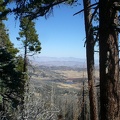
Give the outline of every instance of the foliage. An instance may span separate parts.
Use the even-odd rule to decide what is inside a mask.
[[[1,104],[0,112],[1,114],[1,110],[2,111],[9,114],[8,117],[12,112],[12,110],[22,103],[23,96],[24,90],[24,86],[25,82],[22,78],[23,75],[20,64],[19,63],[23,64],[21,60],[21,63],[19,57],[16,57],[16,54],[20,51],[16,48],[14,48],[14,44],[10,42],[8,31],[5,26],[4,21],[4,20],[8,20],[6,18],[6,16],[0,18],[0,106]],[[4,6],[0,6],[0,13],[4,12],[6,10]],[[0,3],[0,4],[4,2],[1,0]],[[22,61],[22,58],[21,59]]]
[[[25,48],[26,46],[27,53],[31,53],[29,52],[35,53],[40,52],[41,48],[40,44],[41,46],[41,44],[38,38],[38,34],[36,34],[36,31],[34,27],[35,25],[35,23],[30,20],[28,19],[30,18],[23,18],[22,20],[21,18],[20,24],[21,22],[20,27],[21,28],[19,33],[20,37],[19,39],[22,39],[23,45]]]
[[[41,16],[45,16],[45,17],[49,16],[49,15],[53,9],[54,6],[61,4],[61,3],[66,4],[72,5],[73,3],[79,1],[77,0],[15,0],[17,1],[11,0],[8,0],[4,1],[4,2],[0,4],[2,6],[6,6],[11,3],[15,3],[15,7],[8,7],[8,9],[1,13],[0,16],[1,17],[5,16],[10,13],[14,13],[16,16],[16,18],[20,17],[21,18],[28,17],[32,20],[36,18]]]
[[[16,57],[17,62],[16,69],[21,72],[23,72],[23,66],[24,60],[23,62],[23,57],[19,55],[19,56]]]
[[[0,5],[0,14],[1,14],[5,11],[7,10],[5,6],[4,5],[1,5],[2,4],[3,4],[3,0],[0,0],[0,3],[1,7]],[[0,19],[2,20],[6,20],[7,19],[5,14],[4,16],[3,14],[3,17],[2,15]]]
[[[2,89],[0,92],[2,97],[6,100],[12,102],[12,106],[15,107],[22,101],[22,95],[24,91],[24,80],[20,79],[22,78],[22,72],[18,71],[17,68],[17,63],[16,59],[12,56],[10,52],[8,52],[8,50],[4,48],[0,48],[0,70],[1,72],[0,77],[0,81]]]
[[[11,52],[12,55],[15,55],[19,50],[15,48],[14,49],[13,42],[12,44],[9,38],[9,34],[8,34],[4,24],[1,20],[0,22],[0,46],[3,47],[7,47],[8,51]]]
[[[3,47],[7,47],[8,51],[12,53],[10,54],[14,54],[15,55],[18,51],[18,49],[14,48],[13,45],[10,40],[9,37],[8,31],[5,26],[4,21],[5,20],[7,20],[6,16],[4,16],[4,20],[2,16],[0,19],[0,46]],[[4,12],[6,10],[5,6],[0,6],[0,13]],[[0,0],[0,4],[3,3],[3,0]]]

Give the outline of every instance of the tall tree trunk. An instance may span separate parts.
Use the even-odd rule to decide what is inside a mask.
[[[94,86],[94,40],[93,35],[92,24],[90,22],[91,16],[90,12],[90,8],[87,7],[90,6],[90,0],[83,0],[84,8],[85,27],[86,35],[86,49],[87,65],[88,81],[89,94],[90,108],[90,114],[91,120],[98,120],[97,106],[95,93]]]
[[[27,44],[28,40],[27,39],[27,34],[26,37],[24,48],[24,59],[23,72],[25,72],[26,74],[27,70]],[[25,76],[26,76],[26,75],[25,74]]]
[[[82,94],[83,98],[82,103],[83,103],[82,114],[82,120],[85,120],[85,96],[84,92],[85,94],[84,87],[84,80],[83,82],[83,93]]]
[[[28,42],[27,38],[27,34],[26,37],[24,49],[24,57],[23,70],[24,73],[23,78],[25,80],[24,91],[25,89],[24,94],[22,108],[22,117],[21,115],[22,119],[22,120],[26,120],[26,117],[28,117],[26,113],[26,104],[25,106],[26,103],[25,102],[26,98],[25,100],[26,96],[26,93],[28,93],[28,81],[27,77],[28,79],[27,72],[27,40]]]
[[[113,0],[99,0],[99,15],[100,19],[99,32],[99,37],[100,55],[100,94],[101,114],[101,120],[120,120],[119,113],[120,113],[119,109],[119,97],[118,92],[119,74],[119,59],[118,40],[118,34],[113,25],[118,24],[117,22],[118,22],[117,12],[113,6]]]

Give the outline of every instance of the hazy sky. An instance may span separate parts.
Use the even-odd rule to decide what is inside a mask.
[[[84,20],[84,16],[83,13],[79,14],[80,15],[73,16],[73,14],[77,12],[83,8],[82,5],[74,6],[71,7],[66,5],[62,5],[60,6],[54,7],[53,11],[53,15],[52,13],[46,20],[44,17],[41,17],[37,20],[35,20],[36,24],[37,34],[39,34],[39,40],[40,38],[42,48],[41,53],[39,56],[59,57],[71,57],[84,58],[86,57],[85,53],[85,49],[84,45],[85,39]],[[20,47],[20,43],[16,40],[16,37],[18,37],[19,23],[18,21],[14,22],[14,17],[10,15],[9,17],[9,21],[7,22],[7,26],[5,26],[9,29],[10,37],[11,41],[16,45],[14,46]]]

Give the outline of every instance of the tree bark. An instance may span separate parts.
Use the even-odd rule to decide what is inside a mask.
[[[83,98],[82,103],[83,103],[82,114],[82,120],[85,120],[85,96],[84,92],[85,94],[84,87],[84,80],[83,82],[83,93],[82,94]]]
[[[99,32],[99,36],[100,58],[100,103],[101,107],[100,112],[101,110],[100,116],[101,114],[101,120],[120,120],[120,119],[119,112],[120,114],[119,107],[119,97],[118,93],[119,75],[119,59],[118,40],[118,33],[113,25],[117,25],[118,23],[117,11],[115,9],[113,5],[113,0],[99,0],[99,15],[100,19]]]
[[[87,65],[88,81],[89,94],[90,108],[90,114],[91,120],[98,120],[98,117],[97,106],[95,92],[94,83],[95,85],[94,80],[94,39],[93,35],[92,24],[90,23],[91,15],[90,10],[91,12],[90,8],[87,7],[90,6],[90,0],[83,0],[84,8],[85,27],[86,35],[86,51]]]

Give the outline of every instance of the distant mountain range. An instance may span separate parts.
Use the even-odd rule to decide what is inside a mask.
[[[39,57],[35,59],[37,60],[35,61],[85,61],[85,59],[76,58],[72,57]]]
[[[55,57],[41,57],[31,60],[32,62],[32,64],[37,65],[52,66],[60,66],[75,67],[86,68],[86,61],[87,60],[78,58],[70,57],[63,57],[59,58]]]

